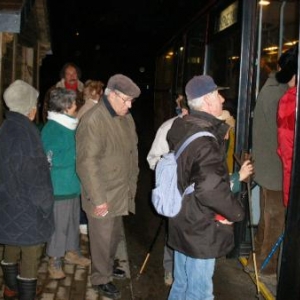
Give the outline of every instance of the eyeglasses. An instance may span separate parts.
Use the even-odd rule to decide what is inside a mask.
[[[132,103],[136,100],[133,98],[129,99],[125,99],[122,95],[121,97],[121,94],[116,91],[114,91],[117,96],[122,100],[124,104],[128,103],[128,102]]]

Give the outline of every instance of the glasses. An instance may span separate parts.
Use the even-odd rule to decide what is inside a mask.
[[[133,98],[129,99],[125,99],[122,95],[121,97],[121,94],[115,91],[114,90],[115,94],[123,101],[124,104],[131,102],[129,103],[132,103],[136,100]]]

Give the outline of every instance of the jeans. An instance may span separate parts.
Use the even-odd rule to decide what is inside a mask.
[[[213,289],[213,282],[212,278],[214,273],[215,259],[198,259],[189,257],[179,252],[174,251],[174,281],[169,294],[168,300],[214,300]]]

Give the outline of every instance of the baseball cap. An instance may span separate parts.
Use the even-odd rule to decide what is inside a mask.
[[[221,87],[217,86],[213,79],[210,76],[206,75],[201,75],[199,76],[194,76],[187,84],[185,89],[186,95],[188,100],[192,100],[203,96],[216,90],[220,90],[229,89],[229,87]]]

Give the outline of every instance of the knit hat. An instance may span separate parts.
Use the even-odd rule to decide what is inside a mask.
[[[121,74],[117,74],[109,78],[107,85],[107,88],[113,90],[117,90],[126,95],[130,97],[135,98],[139,97],[139,96],[141,92],[138,86],[129,78]]]
[[[278,61],[278,65],[279,65],[281,69],[276,74],[276,78],[279,83],[288,83],[297,72],[298,66],[298,44],[297,44],[285,52],[281,55]]]
[[[218,87],[210,76],[205,75],[201,75],[199,76],[194,76],[187,84],[185,90],[187,97],[188,100],[192,100],[203,96],[216,90],[219,90],[228,89],[228,87]]]
[[[5,91],[3,95],[4,100],[8,108],[12,111],[17,112],[26,116],[27,116],[30,111],[37,106],[37,100],[39,93],[37,90],[27,83],[22,80],[17,80],[10,84],[9,86]]]

